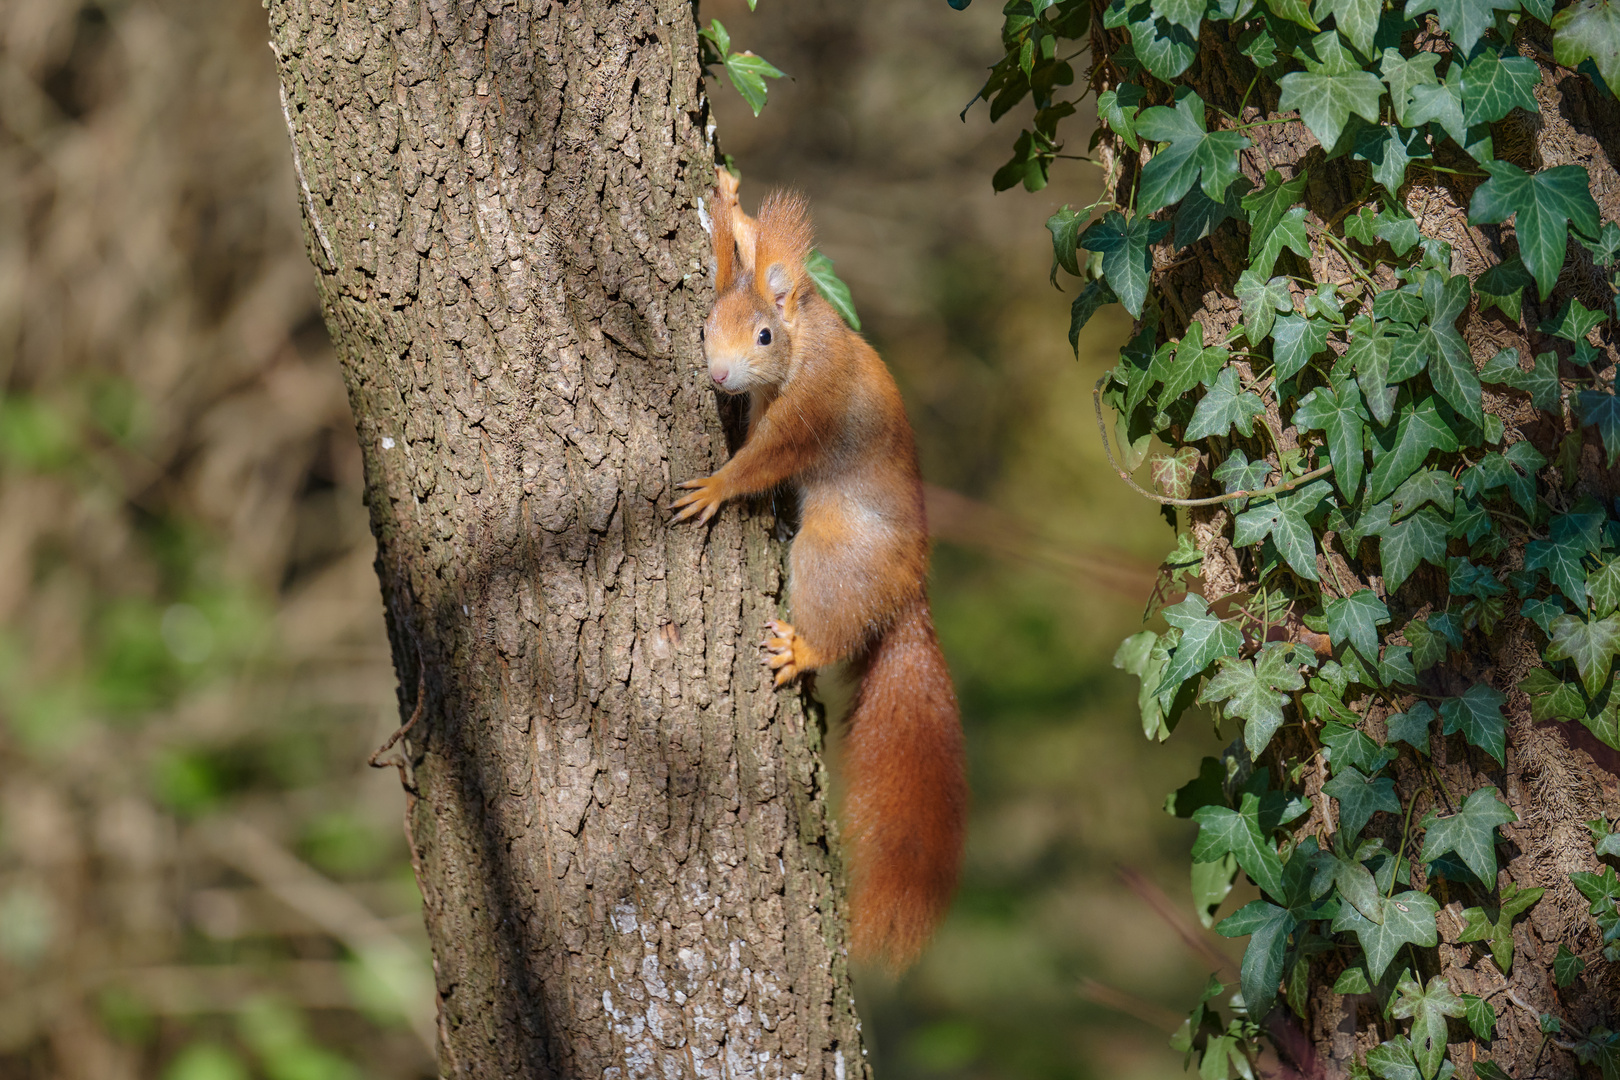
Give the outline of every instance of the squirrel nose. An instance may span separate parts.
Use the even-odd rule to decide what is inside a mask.
[[[710,368],[712,380],[717,384],[724,384],[729,376],[729,367],[719,366]]]

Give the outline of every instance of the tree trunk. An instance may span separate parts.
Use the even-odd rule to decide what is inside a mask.
[[[363,448],[378,568],[401,693],[407,820],[437,973],[441,1070],[446,1076],[860,1076],[866,1073],[844,956],[843,882],[828,822],[821,717],[787,694],[773,694],[754,645],[782,590],[781,553],[757,515],[725,511],[712,529],[668,527],[673,482],[713,471],[727,450],[703,367],[698,329],[712,297],[700,198],[714,178],[692,5],[682,0],[568,4],[273,0],[270,17],[312,256]]]
[[[1482,900],[1439,882],[1439,969],[1417,971],[1420,980],[1442,974],[1453,992],[1487,998],[1499,1021],[1487,1051],[1459,1021],[1450,1026],[1449,1058],[1460,1065],[1488,1056],[1514,1076],[1570,1077],[1580,1072],[1566,1040],[1544,1038],[1537,1013],[1549,1013],[1582,1026],[1614,1025],[1620,967],[1599,962],[1571,986],[1557,989],[1552,962],[1561,944],[1589,956],[1601,946],[1599,930],[1569,876],[1572,871],[1602,872],[1585,821],[1620,813],[1620,755],[1577,723],[1535,724],[1519,681],[1542,663],[1533,625],[1513,606],[1480,648],[1423,674],[1424,696],[1454,696],[1482,682],[1508,695],[1506,768],[1456,734],[1431,737],[1433,778],[1403,757],[1394,778],[1402,807],[1416,799],[1412,828],[1430,811],[1454,814],[1463,794],[1494,785],[1519,819],[1502,827],[1500,883],[1546,889],[1545,897],[1511,927],[1517,949],[1506,977],[1483,945],[1464,943],[1462,910]],[[1540,64],[1539,114],[1518,110],[1493,127],[1497,155],[1529,171],[1566,164],[1584,165],[1604,220],[1620,219],[1620,111],[1589,80],[1554,64],[1547,27],[1525,17],[1514,50]],[[1300,1026],[1281,1004],[1269,1019],[1274,1044],[1306,1076],[1347,1076],[1384,1039],[1404,1028],[1382,1013],[1372,996],[1334,993],[1345,960],[1331,952],[1313,961]],[[1225,228],[1179,251],[1156,248],[1150,295],[1163,301],[1160,340],[1177,339],[1195,321],[1203,324],[1204,340],[1221,342],[1243,314],[1233,286],[1248,261],[1248,230]],[[1400,197],[1424,234],[1452,244],[1451,272],[1475,278],[1517,250],[1503,226],[1469,227],[1467,207],[1483,175],[1471,159],[1454,149],[1435,154],[1443,172],[1412,162]],[[1483,410],[1505,422],[1504,446],[1527,439],[1554,465],[1542,478],[1543,488],[1566,502],[1585,494],[1611,501],[1620,492],[1620,474],[1608,466],[1597,438],[1579,441],[1581,425],[1566,404],[1561,417],[1536,411],[1524,396],[1486,385]],[[1347,155],[1330,160],[1302,122],[1247,128],[1253,146],[1240,154],[1242,172],[1259,188],[1268,169],[1290,178],[1309,172],[1305,203],[1313,223],[1337,222],[1367,191],[1370,166]],[[1572,235],[1570,261],[1547,302],[1527,287],[1520,321],[1471,303],[1460,326],[1477,368],[1508,346],[1528,358],[1553,347],[1552,337],[1535,329],[1573,297],[1606,312],[1614,300],[1603,274]],[[1421,565],[1398,594],[1386,594],[1376,545],[1353,546],[1330,534],[1318,557],[1324,599],[1370,589],[1389,605],[1393,627],[1448,606],[1448,576],[1435,566]],[[1180,511],[1204,555],[1201,592],[1211,603],[1254,589],[1258,558],[1234,545],[1231,504]],[[1211,20],[1203,24],[1197,59],[1182,78],[1211,106],[1236,114],[1257,71],[1240,49],[1233,24]],[[1115,200],[1128,206],[1144,159],[1105,129],[1099,147]],[[1412,889],[1430,887],[1418,848],[1397,815],[1383,815],[1367,832],[1412,857]],[[1311,761],[1319,748],[1294,724],[1281,733],[1263,759],[1275,771],[1289,761]],[[1092,25],[1092,54],[1099,59],[1095,90],[1118,84],[1106,61],[1129,37],[1104,29],[1099,15]],[[1319,244],[1308,268],[1315,282],[1349,282],[1356,270],[1331,247]],[[1241,120],[1278,117],[1276,84],[1261,76]],[[1299,445],[1299,433],[1283,424],[1273,403],[1268,419],[1285,451]],[[1373,705],[1362,729],[1382,741],[1391,707]],[[1496,562],[1504,571],[1524,566],[1524,539],[1521,535]],[[1304,819],[1293,839],[1333,826],[1324,808]],[[1191,494],[1214,497],[1223,491],[1203,470]],[[1330,802],[1307,771],[1306,793],[1319,808]],[[1580,456],[1560,463],[1560,450],[1573,432]]]

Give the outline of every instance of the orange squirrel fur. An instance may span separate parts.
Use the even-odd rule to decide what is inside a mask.
[[[709,521],[723,502],[792,481],[800,493],[801,526],[791,548],[789,595],[793,622],[772,621],[764,645],[778,688],[800,675],[849,657],[862,677],[844,750],[846,826],[852,849],[852,946],[855,957],[903,969],[916,959],[949,906],[960,868],[968,797],[962,733],[950,676],[935,635],[926,594],[928,544],[917,452],[898,389],[880,357],[818,293],[803,264],[813,244],[807,204],[799,194],[776,192],[766,198],[756,222],[736,205],[736,180],[722,170],[712,206],[717,300],[703,330],[710,375],[720,391],[750,396],[748,437],[735,455],[712,476],[684,483],[676,520]]]

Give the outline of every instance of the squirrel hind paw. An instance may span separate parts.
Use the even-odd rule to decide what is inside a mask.
[[[802,640],[791,624],[778,620],[772,620],[765,624],[771,635],[760,644],[767,653],[761,662],[775,672],[775,687],[779,688],[794,680],[804,669],[799,660],[799,652],[802,647]]]

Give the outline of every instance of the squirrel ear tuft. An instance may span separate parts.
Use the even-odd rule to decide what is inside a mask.
[[[801,193],[778,190],[769,194],[762,205],[758,220],[754,276],[756,292],[765,300],[774,305],[783,321],[791,324],[796,316],[800,295],[810,284],[804,261],[814,243],[807,201]]]

